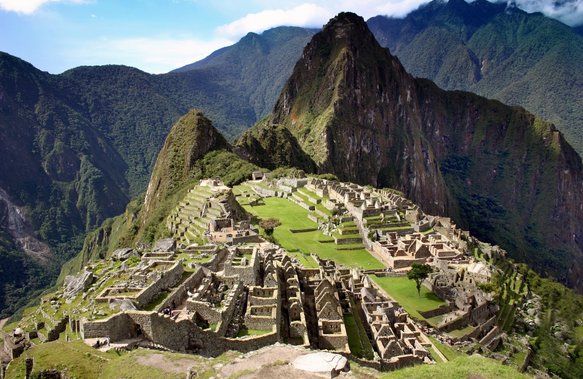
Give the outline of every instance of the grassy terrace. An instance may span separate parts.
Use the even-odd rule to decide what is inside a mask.
[[[316,195],[316,193],[311,191],[304,187],[302,188],[298,188],[298,192],[300,192],[306,196],[309,196],[313,198],[319,200],[324,201],[328,198],[319,197],[321,196]]]
[[[246,210],[263,219],[274,217],[280,219],[282,225],[275,229],[274,236],[282,246],[291,253],[301,252],[307,255],[314,253],[323,259],[330,258],[341,264],[348,266],[361,266],[364,268],[378,268],[383,267],[381,263],[364,249],[354,250],[335,250],[339,246],[332,243],[320,243],[321,240],[332,240],[332,238],[324,235],[319,231],[315,231],[303,233],[292,233],[287,229],[302,229],[313,228],[316,226],[314,222],[307,218],[308,211],[287,199],[270,197],[264,199],[266,205],[259,205],[255,206],[243,205]],[[315,263],[309,267],[315,267]],[[297,254],[298,258],[302,254]]]
[[[372,274],[371,278],[376,283],[399,303],[409,314],[413,318],[424,320],[425,318],[420,315],[417,311],[426,311],[434,309],[445,303],[425,287],[421,285],[421,297],[418,297],[416,287],[414,281],[410,280],[406,277],[396,277],[398,278],[385,277],[381,278]]]
[[[356,310],[356,306],[352,298],[348,297],[353,311],[353,315],[345,315],[344,320],[348,337],[348,341],[352,354],[358,357],[371,360],[374,359],[374,351],[358,313]]]

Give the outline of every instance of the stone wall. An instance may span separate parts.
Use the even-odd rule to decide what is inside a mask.
[[[332,320],[320,320],[318,322],[318,333],[319,331],[318,340],[320,349],[330,349],[348,352],[350,351],[348,343],[348,338],[344,322],[341,320],[336,321]],[[333,332],[329,331],[330,328],[339,330]]]
[[[245,325],[248,329],[261,330],[273,330],[273,328],[277,328],[279,323],[279,310],[277,305],[273,305],[267,306],[252,306],[246,312],[244,321]]]
[[[116,314],[108,319],[94,322],[85,322],[83,326],[84,332],[84,338],[104,338],[109,336],[112,342],[130,337],[135,337],[138,325],[144,338],[171,350],[197,353],[206,356],[217,356],[229,350],[238,351],[244,353],[256,350],[262,347],[273,344],[279,340],[276,331],[261,336],[244,338],[227,338],[221,337],[209,329],[203,330],[190,320],[173,321],[170,317],[161,315],[155,312],[132,311]]]
[[[285,192],[290,193],[297,191],[297,189],[286,185],[284,184],[279,184],[278,187],[281,190]]]
[[[316,210],[314,205],[308,205],[306,204],[302,201],[292,197],[288,197],[287,199],[293,202],[309,211],[314,211]]]
[[[287,229],[292,233],[302,233],[316,231],[319,229],[317,228],[307,228],[305,229]]]
[[[501,330],[496,326],[490,330],[480,341],[481,346],[486,346],[492,342],[501,332]]]
[[[229,241],[232,245],[234,245],[252,242],[264,242],[260,235],[256,234],[252,234],[254,235],[241,236],[237,237],[238,236],[231,237]]]
[[[382,209],[378,208],[371,208],[363,209],[359,207],[358,208],[354,208],[351,210],[354,216],[356,216],[359,220],[363,220],[363,218],[367,217],[371,217],[378,216],[382,213]]]
[[[309,179],[305,178],[295,178],[283,177],[278,180],[279,183],[285,185],[296,188],[300,188],[306,186],[308,183]]]
[[[51,329],[50,330],[47,328],[48,333],[47,334],[47,341],[54,341],[59,339],[60,335],[60,333],[64,332],[66,329],[67,324],[69,321],[69,316],[66,316],[63,318]]]
[[[210,269],[212,271],[217,271],[218,267],[218,265],[227,253],[228,255],[228,251],[226,248],[222,248],[224,249],[219,250],[217,254],[214,255],[212,259],[207,262],[201,263],[199,265],[206,268]]]
[[[207,302],[187,300],[187,309],[197,312],[204,319],[210,323],[214,323],[218,324],[222,320],[222,316],[220,310],[213,305]]]
[[[360,236],[357,238],[347,238],[339,239],[333,236],[334,239],[336,244],[338,245],[351,244],[362,243],[362,239]]]
[[[451,307],[448,305],[441,305],[437,308],[432,310],[426,311],[418,311],[419,314],[425,318],[430,318],[445,314],[446,313],[451,312]]]
[[[158,312],[168,307],[171,307],[173,303],[179,304],[184,297],[187,296],[187,289],[192,290],[197,283],[201,281],[204,276],[204,271],[199,267],[195,272],[190,275],[183,283],[172,291],[172,292],[163,302],[158,308]]]
[[[393,358],[389,360],[385,360],[381,363],[384,370],[389,371],[393,371],[401,369],[407,367],[412,367],[419,364],[422,364],[423,362],[422,358],[412,355],[401,355]]]
[[[271,189],[267,189],[260,186],[255,185],[251,187],[256,193],[264,197],[277,197],[278,194],[277,191]]]
[[[231,252],[231,257],[229,257],[225,263],[224,272],[226,276],[231,276],[238,275],[240,280],[247,285],[255,285],[257,278],[259,274],[260,264],[260,259],[258,253],[256,249],[254,249],[251,258],[246,266],[238,266],[233,264],[233,260],[237,257],[237,250]]]
[[[324,220],[322,220],[316,216],[312,214],[308,214],[308,218],[313,221],[319,224],[322,223],[324,223]]]
[[[81,334],[83,339],[92,338],[102,338],[109,337],[111,342],[114,342],[135,336],[135,325],[132,320],[128,315],[128,313],[122,312],[111,316],[107,319],[94,321],[88,321],[85,317],[81,321]]]
[[[314,212],[315,213],[321,217],[325,220],[328,220],[329,216],[329,215],[318,209],[315,209]]]
[[[405,277],[406,275],[406,273],[400,272],[374,272],[375,275],[379,277]]]
[[[469,321],[469,313],[465,313],[464,315],[446,324],[437,327],[437,329],[443,332],[449,332],[449,331],[463,328],[468,325]]]
[[[163,272],[162,277],[143,290],[136,296],[135,300],[138,306],[142,307],[146,304],[156,299],[162,290],[166,290],[172,287],[181,280],[183,272],[184,272],[182,259],[173,265],[169,270]]]

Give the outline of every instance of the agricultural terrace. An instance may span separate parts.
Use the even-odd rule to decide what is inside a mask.
[[[336,250],[340,247],[335,244],[332,237],[324,235],[320,230],[308,232],[292,233],[288,229],[303,229],[316,228],[317,224],[308,218],[309,211],[286,199],[273,197],[263,198],[260,204],[251,206],[247,197],[238,197],[238,201],[246,210],[254,215],[254,225],[258,224],[257,218],[261,219],[278,218],[282,224],[274,230],[274,236],[280,245],[293,255],[301,256],[300,252],[308,256],[312,253],[316,254],[322,259],[331,259],[348,267],[357,266],[364,269],[383,268],[383,264],[366,251],[362,244],[342,245],[341,248],[362,248],[355,250]],[[317,267],[317,263],[310,258],[307,264],[302,261],[307,267]],[[238,192],[243,192],[246,188],[241,189],[237,186]]]
[[[414,282],[405,277],[378,277],[375,275],[370,275],[371,279],[389,295],[397,301],[400,305],[404,307],[411,317],[420,320],[427,320],[417,312],[420,311],[428,311],[437,308],[445,303],[432,292],[424,286],[421,286],[421,296],[418,298],[417,290]]]

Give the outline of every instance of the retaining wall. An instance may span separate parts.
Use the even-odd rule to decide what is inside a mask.
[[[84,323],[82,328],[83,338],[104,338],[109,336],[112,342],[136,336],[139,325],[143,338],[171,350],[196,353],[206,356],[217,356],[229,350],[247,353],[278,342],[279,337],[275,329],[270,333],[261,336],[242,338],[222,338],[210,329],[203,330],[190,320],[182,320],[177,322],[167,316],[160,315],[155,312],[131,311],[116,314],[105,320]]]
[[[178,282],[181,280],[183,272],[184,272],[182,259],[175,263],[171,268],[163,273],[161,278],[140,292],[135,299],[136,303],[141,307],[157,298],[161,291],[171,288]]]
[[[216,254],[215,254],[213,258],[207,262],[204,263],[200,263],[200,266],[207,268],[213,271],[217,271],[218,265],[220,262],[228,252],[227,248],[223,248]]]
[[[307,228],[305,229],[287,229],[292,233],[302,233],[316,231],[319,229],[317,228]]]

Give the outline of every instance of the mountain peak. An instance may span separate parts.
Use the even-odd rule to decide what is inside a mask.
[[[551,124],[538,119],[521,108],[508,106],[465,92],[445,92],[427,79],[415,79],[405,71],[399,60],[378,44],[360,17],[349,13],[341,13],[329,22],[309,43],[282,92],[270,118],[261,127],[275,132],[262,134],[273,140],[285,140],[283,133],[277,131],[287,129],[305,153],[311,157],[320,171],[336,175],[340,180],[398,189],[421,206],[425,212],[453,217],[460,226],[467,227],[485,239],[505,244],[515,257],[523,257],[536,247],[529,241],[534,241],[552,252],[536,259],[538,264],[559,268],[555,254],[562,249],[570,252],[571,261],[583,265],[580,255],[581,249],[570,236],[580,236],[583,212],[578,205],[583,198],[581,160]],[[555,228],[548,228],[548,217],[566,222]],[[558,188],[578,188],[568,194]],[[476,213],[475,209],[487,209],[484,214]],[[540,172],[549,173],[542,180]],[[509,235],[517,236],[515,240],[508,240]],[[552,273],[565,271],[563,266]],[[460,3],[460,9],[468,6]]]

